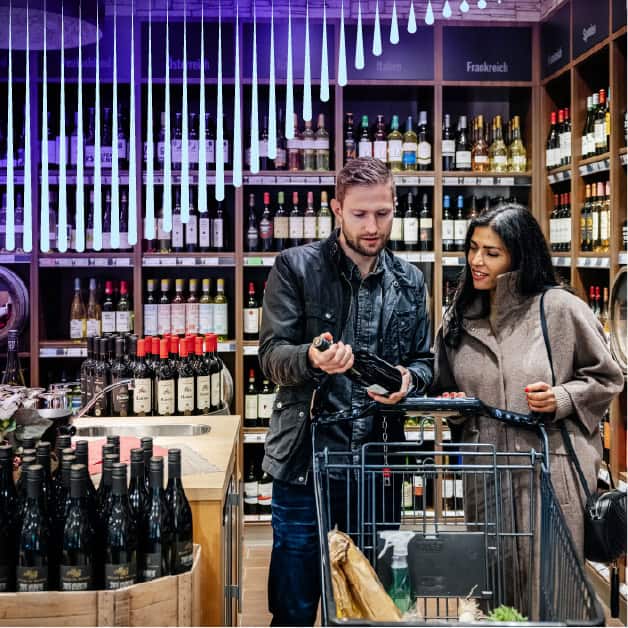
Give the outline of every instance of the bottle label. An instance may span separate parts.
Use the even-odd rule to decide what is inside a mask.
[[[454,220],[442,220],[442,240],[454,240]]]
[[[101,375],[94,378],[93,389],[93,393],[95,397],[100,394],[107,384],[104,376]],[[107,402],[105,397],[101,396],[96,402],[94,406],[94,416],[102,416],[105,414]]]
[[[248,334],[257,334],[259,331],[259,308],[246,308],[244,312],[244,332]]]
[[[244,482],[244,503],[251,505],[258,505],[258,484],[257,480],[252,482]]]
[[[125,139],[126,138],[118,138],[117,145],[118,143],[118,155],[120,160],[125,160],[127,157],[127,143]]]
[[[209,410],[211,403],[211,384],[209,375],[201,375],[196,377],[197,408],[200,410]]]
[[[410,142],[404,142],[402,152],[402,160],[404,165],[416,165],[416,160],[417,144]]]
[[[413,475],[413,493],[415,497],[421,497],[423,494],[424,484],[423,475]]]
[[[152,380],[149,378],[134,378],[133,405],[134,414],[150,414],[152,409]]]
[[[431,243],[433,239],[433,222],[431,218],[420,218],[420,241],[426,243]]]
[[[332,228],[332,220],[330,216],[319,216],[317,222],[317,231],[319,239],[324,239],[328,238],[331,234]]]
[[[205,139],[206,149],[206,158],[208,163],[215,163],[215,140],[211,139]]]
[[[199,140],[190,139],[188,142],[188,152],[189,160],[190,164],[198,164],[199,158]]]
[[[290,238],[297,240],[303,239],[304,235],[304,217],[289,217],[289,226]]]
[[[287,161],[287,157],[286,150],[278,146],[276,151],[275,166],[276,169],[282,169],[286,167]]]
[[[199,333],[202,334],[211,333],[213,330],[213,308],[212,304],[206,303],[199,303]]]
[[[489,163],[489,159],[488,155],[475,155],[474,159],[475,163],[480,164],[487,164]]]
[[[445,157],[454,157],[455,153],[455,140],[451,139],[443,139],[442,142],[442,155]]]
[[[177,388],[178,401],[177,408],[179,412],[192,412],[194,408],[195,397],[194,392],[194,377],[178,377]]]
[[[154,304],[144,304],[144,336],[154,336],[158,334],[158,305]]]
[[[505,155],[495,155],[494,157],[494,161],[495,165],[500,166],[507,166],[507,156]]]
[[[173,415],[175,411],[175,384],[174,380],[161,380],[157,382],[157,413],[162,416],[169,415]]]
[[[136,581],[136,565],[134,561],[127,563],[117,564],[105,563],[105,588],[109,590],[114,590],[133,585]]]
[[[317,236],[316,228],[317,224],[316,216],[308,216],[304,218],[304,238],[307,240],[315,240]]]
[[[77,320],[75,319],[70,321],[70,339],[81,339],[83,336],[83,326],[84,320],[82,319]]]
[[[119,235],[120,237],[120,244],[119,246],[120,250],[127,250],[131,248],[131,245],[129,244],[128,233],[127,231],[120,231]]]
[[[273,222],[269,220],[261,220],[259,228],[259,233],[261,240],[272,240],[273,236]]]
[[[392,163],[393,162],[398,162],[402,161],[403,144],[401,140],[388,140],[388,161]]]
[[[605,145],[606,143],[606,134],[605,121],[596,121],[594,127],[594,141],[596,146]]]
[[[193,544],[191,540],[187,541],[181,541],[175,542],[175,554],[178,558],[177,562],[175,558],[175,564],[178,563],[182,567],[187,570],[191,569],[193,562]]]
[[[183,224],[181,221],[181,214],[173,214],[172,219],[172,244],[173,248],[179,248],[183,247]]]
[[[111,168],[112,160],[112,146],[101,146],[101,159],[102,167],[109,169]]]
[[[595,210],[592,215],[592,238],[595,243],[599,238],[599,213]]]
[[[152,553],[146,553],[144,556],[144,566],[142,570],[142,575],[145,582],[151,581],[164,575],[162,569],[162,556],[161,552],[156,552]]]
[[[603,210],[600,215],[600,239],[604,241],[609,239],[609,217],[607,211]]]
[[[263,507],[270,509],[272,504],[272,482],[258,482],[258,504]]]
[[[245,394],[245,419],[254,420],[258,419],[258,394]]]
[[[103,250],[108,250],[112,248],[111,243],[111,234],[109,231],[103,230],[102,235],[102,246]]]
[[[314,140],[314,149],[318,151],[328,151],[329,149],[329,138],[318,138]]]
[[[258,412],[259,418],[264,419],[270,419],[272,412],[275,395],[271,393],[260,394],[258,396]]]
[[[291,139],[287,139],[286,145],[288,150],[292,150],[296,151],[304,149],[302,140],[299,137],[295,136],[295,137]]]
[[[211,394],[211,406],[215,408],[222,406],[222,375],[221,371],[216,373],[212,373],[210,378]]]
[[[276,239],[286,239],[290,236],[289,225],[289,217],[279,216],[274,218],[274,234]]]
[[[224,219],[214,219],[212,222],[212,244],[213,248],[218,249],[222,249],[224,246]]]
[[[17,592],[38,592],[47,590],[48,586],[48,566],[18,566],[16,569],[16,588]]]
[[[89,590],[92,578],[92,574],[91,567],[83,565],[79,566],[74,566],[60,565],[60,577],[61,585],[60,589],[63,591],[85,591]]]
[[[456,169],[467,170],[471,170],[471,151],[456,151],[455,156]]]
[[[74,166],[77,164],[78,142],[78,137],[72,136],[70,139],[70,165]]]
[[[172,333],[176,335],[185,335],[185,323],[186,309],[184,303],[173,303],[171,306],[171,321]]]
[[[129,391],[127,385],[121,385],[112,392],[112,402],[114,413],[121,416],[129,416]],[[120,379],[114,379],[114,383]]]
[[[465,220],[454,220],[454,237],[456,241],[464,242],[466,238],[467,224]]]
[[[215,303],[213,312],[214,316],[214,331],[217,335],[222,336],[228,336],[228,305],[225,303]]]
[[[207,214],[203,214],[199,221],[199,244],[200,248],[205,249],[209,248],[211,244],[211,231],[210,220]]]
[[[512,164],[514,168],[520,171],[525,171],[527,164],[527,157],[524,155],[514,155],[512,158]]]
[[[102,330],[103,334],[114,334],[116,327],[116,312],[102,312]]]
[[[378,140],[373,143],[373,157],[382,161],[385,163],[387,162],[387,142],[384,140]]]
[[[315,150],[315,146],[313,138],[306,137],[301,139],[301,147],[300,145],[301,150],[306,151],[311,151]]]
[[[400,217],[393,217],[393,222],[391,232],[390,240],[399,241],[403,241],[403,231],[404,219]]]
[[[187,303],[185,307],[186,312],[185,315],[186,322],[185,329],[185,333],[194,335],[198,334],[199,322],[199,303]]]
[[[172,139],[171,142],[171,155],[172,163],[180,164],[182,155],[182,141],[179,139]]]
[[[170,242],[171,238],[171,233],[165,231],[164,226],[164,219],[160,218],[157,221],[157,239]]]
[[[418,218],[413,217],[411,218],[403,218],[403,226],[404,242],[407,244],[417,244],[419,237],[418,238],[419,230],[419,223]]]
[[[131,324],[130,326],[131,319],[129,311],[117,311],[116,314],[116,331],[119,333],[127,333],[131,331]]]
[[[192,245],[197,246],[198,242],[198,219],[196,215],[190,215],[189,220],[185,228],[186,245]]]
[[[358,157],[373,157],[373,143],[368,141],[364,142],[360,141],[358,144]]]
[[[157,306],[158,310],[158,331],[159,335],[165,335],[171,333],[171,308],[170,304],[160,304]]]
[[[595,131],[592,131],[587,134],[586,141],[587,147],[586,145],[587,151],[585,154],[590,154],[595,152],[595,150],[596,136]]]
[[[267,157],[268,155],[268,141],[266,140],[259,140],[258,145],[258,153],[260,158]]]
[[[423,141],[418,144],[417,154],[419,163],[425,165],[431,163],[431,144],[425,141]]]
[[[84,165],[90,168],[94,166],[95,156],[95,149],[94,145],[87,145],[87,143],[84,147]]]

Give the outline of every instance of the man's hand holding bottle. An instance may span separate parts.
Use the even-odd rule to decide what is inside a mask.
[[[325,332],[312,343],[308,350],[308,357],[311,365],[315,368],[319,369],[328,374],[343,374],[354,367],[354,354],[351,346],[339,341],[334,343],[332,333]],[[395,392],[385,395],[367,389],[367,395],[376,402],[388,405],[393,405],[405,398],[408,393],[411,382],[411,375],[407,368],[399,365],[395,367],[401,374],[401,387]]]

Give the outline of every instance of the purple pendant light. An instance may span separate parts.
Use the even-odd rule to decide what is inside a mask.
[[[206,114],[205,71],[205,51],[204,28],[204,2],[201,2],[201,21],[200,64],[199,127],[199,135],[198,182],[197,199],[199,213],[207,213],[208,209],[207,200],[207,160],[206,127],[205,118]]]
[[[48,105],[47,101],[48,97],[47,74],[47,22],[44,2],[43,50],[42,63],[43,68],[42,77],[42,127],[41,136],[42,140],[41,144],[42,148],[41,153],[41,194],[40,217],[40,250],[45,253],[50,250],[50,237],[49,204],[50,193],[49,186],[49,169],[47,145],[43,139],[47,137],[47,115]]]
[[[235,69],[234,102],[234,122],[233,145],[233,185],[239,188],[242,184],[242,135],[241,112],[241,92],[240,69],[240,45],[239,22],[239,6],[236,1],[235,47]]]
[[[171,100],[170,87],[169,22],[169,1],[166,0],[166,34],[165,57],[166,62],[165,75],[165,113],[166,123],[165,127],[164,150],[163,183],[163,228],[166,233],[172,232],[172,164],[171,141]]]
[[[128,244],[133,247],[137,242],[137,154],[135,138],[136,136],[136,127],[135,120],[136,112],[135,89],[134,34],[134,0],[132,0],[131,7],[131,56],[130,61],[131,65],[130,82],[129,132],[129,136],[131,139],[129,143],[129,180],[128,203]]]
[[[12,1],[9,4],[9,26],[8,49],[8,82],[7,89],[8,93],[7,114],[7,161],[6,172],[7,178],[6,193],[7,199],[6,214],[5,237],[6,241],[5,248],[10,251],[15,250],[15,231],[14,166],[13,155],[14,157],[13,142],[14,125],[13,120],[13,84],[12,61],[12,38],[11,34],[12,20]]]
[[[78,112],[77,135],[76,176],[75,222],[76,237],[75,240],[75,248],[77,252],[83,252],[85,249],[85,199],[84,176],[84,156],[83,99],[82,48],[82,32],[81,9],[79,4],[78,79],[78,93],[77,108]]]
[[[312,121],[312,108],[311,85],[311,68],[310,47],[309,24],[309,0],[306,0],[305,34],[304,70],[303,89],[303,119],[306,121]]]
[[[407,29],[408,33],[413,34],[417,32],[416,16],[414,6],[413,0],[410,0],[410,6],[408,18]]]
[[[117,66],[117,0],[114,0],[114,22],[113,45],[113,72],[112,127],[112,151],[111,174],[111,249],[120,249],[120,212],[119,189],[119,163],[118,134],[118,89]],[[131,92],[134,86],[130,86]]]
[[[269,159],[274,160],[277,155],[277,132],[276,109],[276,95],[275,72],[275,57],[274,30],[274,1],[271,0],[270,46],[269,73],[269,99],[268,122],[268,135],[267,154]]]
[[[373,56],[381,56],[382,52],[382,47],[381,28],[380,21],[379,4],[379,0],[376,0],[374,27],[373,37],[372,52]]]
[[[59,167],[59,179],[58,210],[59,214],[58,227],[58,251],[64,253],[68,250],[67,227],[67,183],[66,160],[67,155],[66,136],[65,88],[65,74],[64,17],[63,4],[61,10],[61,37],[60,62],[61,66],[60,85],[60,127],[59,134],[60,138],[58,159]]]
[[[221,2],[219,1],[218,43],[217,68],[217,124],[215,153],[216,159],[216,172],[215,195],[216,200],[223,201],[225,196],[224,191],[224,146],[223,107],[222,44],[222,31]]]
[[[24,224],[23,243],[24,251],[28,252],[32,252],[32,193],[31,146],[30,109],[31,105],[30,98],[30,66],[29,57],[30,53],[29,32],[29,12],[27,3],[26,12],[26,76],[25,99],[25,150],[24,173]]]
[[[361,0],[358,0],[358,13],[356,35],[355,55],[354,62],[355,68],[359,70],[363,69],[365,65],[364,52],[363,34],[362,21]]]
[[[347,72],[346,49],[345,27],[344,16],[344,0],[341,0],[340,21],[340,34],[339,43],[338,66],[337,78],[339,86],[343,87],[347,85]]]
[[[250,169],[253,174],[258,173],[260,168],[259,155],[259,122],[258,99],[258,84],[257,61],[257,34],[256,11],[256,5],[255,0],[253,2],[253,29],[252,52],[252,84],[250,131]]]
[[[181,152],[181,219],[183,224],[187,224],[189,220],[190,197],[189,192],[190,188],[189,137],[189,118],[188,95],[187,45],[187,2],[184,0],[183,35],[183,69],[182,92],[182,129]]]
[[[101,136],[100,95],[100,42],[96,42],[95,99],[95,132],[94,155],[94,238],[93,246],[95,251],[101,251],[103,246],[102,219],[102,194],[101,187],[102,183],[101,176],[102,172],[101,157]],[[97,17],[97,28],[98,26],[98,15]]]
[[[434,24],[434,15],[431,0],[428,0],[428,1],[425,18],[425,23],[430,26]]]
[[[286,102],[285,125],[285,135],[286,139],[294,139],[294,111],[293,88],[293,66],[292,43],[291,12],[291,2],[289,0],[288,5],[288,36],[287,53],[286,78]]]
[[[152,56],[152,12],[149,5],[148,22],[148,53],[147,57],[148,69],[147,77],[148,81],[147,88],[147,108],[146,131],[147,135],[146,164],[145,210],[146,214],[144,228],[146,240],[151,240],[155,239],[156,232],[155,227],[155,216],[154,163],[155,155],[154,134],[153,127],[154,123],[153,104],[153,79]]]
[[[323,0],[323,12],[322,35],[321,69],[320,74],[320,98],[321,102],[329,102],[329,66],[328,53],[327,30],[326,4],[325,0]]]
[[[446,19],[450,18],[452,14],[452,10],[448,0],[445,0],[445,2],[443,6],[442,14]]]
[[[398,19],[396,5],[396,0],[393,0],[393,4],[391,20],[390,36],[389,40],[391,44],[395,45],[399,43],[399,32]]]

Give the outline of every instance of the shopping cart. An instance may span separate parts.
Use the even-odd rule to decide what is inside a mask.
[[[474,398],[450,399],[415,397],[391,407],[371,403],[357,410],[332,413],[320,412],[315,401],[312,409],[313,469],[322,564],[322,620],[325,625],[379,625],[375,622],[340,618],[337,614],[332,585],[328,532],[335,527],[348,534],[372,564],[386,590],[391,581],[391,548],[385,549],[382,531],[400,529],[415,532],[407,548],[412,597],[424,625],[458,624],[459,598],[473,597],[485,614],[502,604],[516,607],[534,625],[603,625],[604,616],[574,546],[551,481],[548,454],[548,438],[542,422],[528,416],[493,408]],[[443,442],[427,427],[429,419],[451,416],[481,415],[537,431],[540,441],[539,451],[501,453],[489,444]],[[316,445],[322,429],[338,429],[342,423],[371,416],[383,427],[381,442],[365,444],[357,452],[335,451]],[[387,442],[388,426],[403,419],[408,412],[422,416],[417,442]]]

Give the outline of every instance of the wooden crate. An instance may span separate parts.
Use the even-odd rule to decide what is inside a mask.
[[[123,589],[112,591],[18,593],[0,594],[0,626],[198,626],[200,622],[201,593],[200,570],[201,547],[195,544],[193,568],[188,572],[177,576],[167,576],[151,582],[137,584]]]

